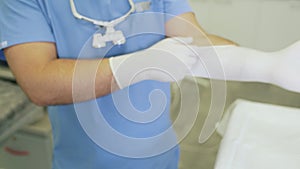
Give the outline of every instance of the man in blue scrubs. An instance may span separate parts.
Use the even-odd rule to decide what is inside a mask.
[[[124,32],[127,42],[120,46],[109,43],[105,48],[97,49],[92,47],[92,37],[97,32],[104,33],[104,29],[86,21],[76,19],[73,14],[68,0],[0,0],[0,48],[5,51],[7,61],[19,84],[31,100],[38,105],[49,106],[49,116],[52,124],[54,144],[53,169],[60,169],[132,169],[136,168],[151,169],[177,169],[179,150],[176,144],[157,153],[163,144],[174,143],[175,135],[171,133],[165,138],[155,139],[146,147],[125,144],[120,140],[115,140],[106,129],[96,130],[97,126],[92,122],[88,124],[84,123],[77,111],[83,112],[83,117],[87,119],[99,111],[107,123],[113,130],[129,138],[150,138],[160,135],[172,126],[169,117],[170,93],[169,83],[150,80],[143,81],[119,91],[111,69],[108,58],[114,57],[148,48],[168,36],[193,37],[194,41],[199,40],[199,44],[206,40],[206,35],[201,33],[202,30],[198,24],[186,0],[135,0],[134,2],[139,8],[125,21],[115,28]],[[125,14],[130,8],[128,1],[124,0],[113,2],[109,0],[96,0],[92,1],[74,0],[78,12],[83,15],[98,20],[111,21]],[[147,123],[133,121],[125,117],[118,108],[122,107],[126,114],[147,112],[149,108],[162,103],[166,105],[158,117]],[[208,35],[214,44],[227,44],[231,42],[215,36]],[[158,90],[163,92],[163,97],[155,96],[154,102],[149,101],[149,96]],[[108,147],[94,139],[94,136],[107,141]],[[91,135],[88,129],[95,128]],[[155,108],[147,113],[155,113]],[[93,103],[97,103],[97,108],[93,107]],[[91,87],[93,92],[88,92]],[[180,19],[173,17],[177,15]],[[93,84],[89,83],[93,79]],[[112,151],[115,147],[117,151]],[[134,153],[130,154],[131,149]]]

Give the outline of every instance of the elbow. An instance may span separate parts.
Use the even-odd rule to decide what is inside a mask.
[[[39,106],[48,106],[57,105],[68,104],[72,103],[72,100],[66,99],[63,94],[63,92],[58,92],[49,90],[46,88],[41,87],[38,90],[30,91],[25,92],[31,102]]]
[[[35,93],[27,93],[27,95],[30,101],[36,105],[39,106],[47,106],[51,105],[49,99],[48,100],[45,96]]]
[[[24,91],[26,94],[29,100],[36,105],[41,106],[49,106],[54,104],[53,100],[56,100],[54,99],[53,98],[53,93],[42,89],[43,88],[38,88],[35,90],[24,90]]]
[[[50,104],[46,101],[34,99],[30,98],[30,101],[35,104],[35,105],[44,107],[45,106],[49,106]]]
[[[52,90],[47,83],[41,83],[41,80],[39,83],[33,80],[32,79],[31,83],[18,83],[30,101],[36,105],[41,106],[48,106],[57,104],[61,95],[61,92],[57,92]]]

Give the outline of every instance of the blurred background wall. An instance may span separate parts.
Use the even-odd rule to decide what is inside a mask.
[[[210,33],[220,35],[236,42],[243,46],[268,51],[272,51],[281,49],[300,39],[300,0],[189,0],[191,5],[194,10],[201,25]]]

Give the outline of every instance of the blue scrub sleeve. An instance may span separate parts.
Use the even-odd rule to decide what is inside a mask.
[[[164,5],[165,9],[164,10],[167,15],[167,17],[166,19],[168,20],[175,16],[185,13],[190,12],[192,12],[192,10],[187,0],[164,0]]]
[[[30,42],[35,42],[39,41],[48,42],[54,42],[54,38],[51,29],[49,25],[49,20],[47,20],[41,8],[41,4],[36,0],[0,0],[0,50],[10,46],[23,43]]]
[[[0,50],[0,60],[5,60],[4,54],[2,50]]]

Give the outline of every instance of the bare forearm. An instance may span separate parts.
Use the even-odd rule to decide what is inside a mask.
[[[190,36],[194,37],[198,36],[201,37],[205,37],[207,33],[204,30],[198,23],[195,18],[195,17],[194,13],[190,12],[189,13],[185,13],[175,17],[170,20],[166,23],[166,35],[171,37],[178,36]]]
[[[37,93],[32,97],[43,97],[41,98],[32,98],[39,101],[35,101],[42,105],[65,104],[76,102],[85,101],[96,97],[100,97],[108,94],[115,90],[115,86],[112,74],[107,59],[99,60],[81,60],[61,59],[57,59],[48,63],[40,72],[36,74],[36,79],[32,82],[31,87],[26,91],[31,93],[34,91],[28,91],[29,90],[35,90]]]
[[[48,105],[67,104],[75,102],[85,101],[96,97],[100,97],[108,94],[115,90],[115,85],[110,67],[107,59],[82,60],[70,59],[57,59],[56,47],[54,43],[40,42],[36,42],[34,43],[26,43],[10,47],[4,50],[8,64],[9,64],[10,68],[14,74],[18,83],[31,100],[35,103],[41,105]]]
[[[200,46],[221,45],[227,45],[231,44],[236,45],[235,43],[229,40],[222,37],[210,34],[206,32],[205,31],[200,25],[197,20],[195,15],[191,12],[187,13],[185,13],[175,17],[166,23],[166,35],[170,37],[178,36],[187,37],[193,37],[194,39],[194,44]]]

